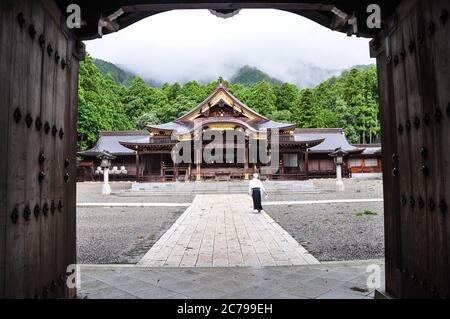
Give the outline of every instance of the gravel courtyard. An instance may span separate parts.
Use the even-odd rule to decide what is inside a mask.
[[[269,206],[264,209],[271,217],[314,256],[320,261],[364,260],[384,257],[384,228],[383,203],[354,203],[350,204],[324,204],[281,206]]]
[[[167,231],[183,212],[185,208],[78,208],[77,213],[77,231],[78,263],[83,264],[136,264],[162,235]]]
[[[346,203],[266,206],[265,211],[294,238],[320,261],[339,261],[384,258],[383,209],[383,202],[373,203]],[[78,254],[79,264],[136,264],[145,254],[185,211],[187,207],[122,207],[110,208],[106,207],[86,208],[78,207],[77,222]],[[288,189],[293,184],[289,182],[265,183],[270,194],[269,202],[354,199],[383,199],[382,182],[379,180],[345,180],[346,192],[335,192],[333,180],[315,180],[310,182],[314,189],[296,190]],[[167,191],[171,185],[161,184],[161,189],[148,192],[129,192],[133,183],[111,183],[113,194],[107,197],[101,196],[101,183],[80,183],[77,188],[77,200],[79,204],[94,203],[191,203],[199,192],[194,183],[182,185],[180,191]],[[228,193],[245,192],[246,184],[241,185],[222,183],[204,183],[218,193]]]
[[[130,192],[130,189],[133,183],[127,182],[121,182],[117,183],[111,183],[112,195],[106,197],[101,195],[102,187],[102,183],[77,183],[77,203],[95,203],[99,202],[104,203],[106,202],[111,203],[191,203],[195,197],[195,194],[182,195],[174,193],[169,193],[161,191],[159,195],[151,195],[137,192],[135,193]]]

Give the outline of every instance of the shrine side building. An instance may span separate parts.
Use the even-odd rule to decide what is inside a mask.
[[[294,124],[286,124],[273,121],[259,114],[235,97],[220,83],[212,94],[202,103],[186,114],[172,122],[160,125],[149,125],[145,131],[115,132],[102,132],[94,148],[78,154],[82,159],[78,164],[78,177],[80,181],[97,180],[101,174],[99,155],[106,152],[115,156],[112,162],[112,179],[133,180],[140,182],[189,181],[217,181],[246,180],[254,173],[259,173],[263,179],[276,180],[301,180],[313,178],[336,178],[336,166],[330,154],[340,149],[345,155],[343,161],[343,173],[344,177],[361,176],[381,176],[381,145],[352,145],[348,142],[342,129],[300,129]],[[267,151],[264,156],[250,152],[253,144]],[[214,148],[214,160],[210,160],[203,155],[208,148]],[[236,133],[236,138],[228,139],[230,131]],[[181,144],[184,149],[180,154],[179,148]],[[204,139],[213,135],[214,139]],[[181,161],[179,156],[183,156],[185,160]]]

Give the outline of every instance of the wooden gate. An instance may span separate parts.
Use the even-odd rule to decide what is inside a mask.
[[[0,8],[0,166],[0,298],[49,298],[70,297],[76,291],[66,288],[67,266],[76,262],[75,222],[76,136],[76,117],[78,71],[81,46],[76,46],[76,42],[61,22],[61,13],[52,0],[1,0]]]
[[[53,0],[0,0],[0,261],[0,297],[29,298],[48,298],[73,297],[75,292],[66,287],[67,266],[76,263],[75,203],[76,197],[75,177],[77,82],[79,63],[85,50],[66,28],[58,8]],[[386,261],[386,290],[395,297],[408,298],[424,297],[433,298],[449,298],[449,242],[450,225],[448,220],[450,184],[450,0],[404,0],[385,26],[386,31],[371,43],[372,54],[377,58],[379,74],[384,166]]]
[[[381,115],[383,130],[383,136],[386,242],[386,283],[387,291],[396,297],[407,298],[449,298],[449,244],[450,227],[448,216],[450,181],[450,25],[449,17],[450,1],[435,0],[431,1],[403,1],[396,13],[390,20],[384,35],[371,42],[373,55],[377,57],[380,82]]]

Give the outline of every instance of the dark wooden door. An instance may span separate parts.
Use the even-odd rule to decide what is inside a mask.
[[[383,36],[372,42],[372,48],[378,61],[380,88],[381,116],[383,127],[383,137],[386,238],[386,284],[388,292],[396,297],[409,298],[449,298],[449,229],[448,210],[450,186],[450,24],[448,17],[450,1],[424,1],[404,1],[390,21]]]
[[[1,0],[0,5],[0,140],[0,298],[56,298],[73,296],[75,291],[67,289],[66,280],[67,265],[76,263],[75,203],[76,157],[76,117],[78,70],[79,58],[75,40],[62,22],[61,13],[52,1],[42,0]]]

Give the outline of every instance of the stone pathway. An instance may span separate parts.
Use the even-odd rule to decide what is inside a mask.
[[[267,214],[253,214],[251,199],[248,195],[237,194],[217,195],[197,195],[193,203],[179,219],[160,239],[142,259],[139,263],[140,266],[151,267],[255,267],[319,264],[318,260],[311,255]]]
[[[384,290],[384,268],[382,260],[346,262],[338,263],[327,263],[319,265],[251,268],[146,268],[135,266],[96,266],[88,265],[80,267],[81,286],[78,290],[79,298],[98,299],[234,299],[361,299],[374,299],[374,286],[368,286],[368,279],[371,274],[381,285],[380,290]],[[375,273],[374,269],[380,272]]]

